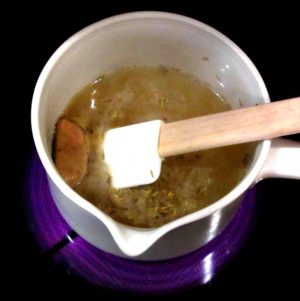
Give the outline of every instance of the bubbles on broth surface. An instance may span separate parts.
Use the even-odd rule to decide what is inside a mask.
[[[214,202],[232,190],[244,176],[255,147],[254,143],[231,146],[167,158],[163,161],[161,174],[159,180],[153,184],[135,188],[116,190],[111,187],[109,174],[103,161],[102,144],[104,133],[111,128],[157,119],[167,122],[225,111],[230,109],[229,105],[208,87],[193,76],[184,74],[177,70],[165,67],[131,67],[117,70],[111,73],[103,75],[85,87],[71,99],[62,116],[79,125],[86,133],[89,143],[89,151],[86,172],[80,183],[73,188],[76,192],[115,219],[123,223],[139,227],[156,227],[182,216],[200,209]]]

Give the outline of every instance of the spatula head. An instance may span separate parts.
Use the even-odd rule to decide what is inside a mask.
[[[163,122],[159,120],[156,120],[127,126],[109,130],[105,135],[103,144],[104,156],[104,160],[109,168],[113,187],[118,189],[122,188],[126,188],[148,184],[155,182],[160,176],[162,158],[158,155],[158,147],[160,128]]]

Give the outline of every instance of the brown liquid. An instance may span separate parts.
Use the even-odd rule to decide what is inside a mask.
[[[185,75],[176,70],[163,67],[133,67],[119,70],[101,77],[81,90],[71,101],[64,113],[64,117],[79,124],[86,132],[90,141],[87,171],[82,181],[74,188],[76,192],[115,219],[123,223],[139,227],[156,227],[182,216],[200,209],[214,202],[232,190],[244,176],[249,158],[253,152],[255,144],[244,144],[199,152],[168,158],[163,161],[161,174],[159,180],[153,184],[135,188],[116,190],[111,187],[110,178],[105,165],[101,146],[104,134],[107,130],[112,128],[155,119],[161,119],[167,122],[204,115],[229,110],[230,106],[215,93],[202,83],[192,76]]]

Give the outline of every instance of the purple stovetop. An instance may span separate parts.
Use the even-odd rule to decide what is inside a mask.
[[[102,286],[113,289],[150,294],[157,294],[175,292],[191,287],[209,282],[218,271],[236,254],[243,244],[250,230],[254,215],[255,201],[255,193],[253,189],[248,192],[238,212],[233,220],[220,235],[198,250],[184,256],[166,261],[144,262],[125,259],[107,253],[96,248],[77,235],[64,220],[58,211],[51,197],[45,172],[36,153],[34,152],[26,180],[27,210],[29,226],[40,246],[42,252],[52,254],[54,264],[62,265],[69,271],[96,285]]]

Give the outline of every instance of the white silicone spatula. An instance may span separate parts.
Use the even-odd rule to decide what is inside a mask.
[[[133,125],[110,130],[106,133],[103,145],[105,161],[109,167],[112,179],[112,185],[116,188],[131,187],[153,183],[159,178],[162,158],[212,148],[273,138],[300,132],[300,97],[261,105],[253,107],[235,110],[168,123],[157,120]]]

